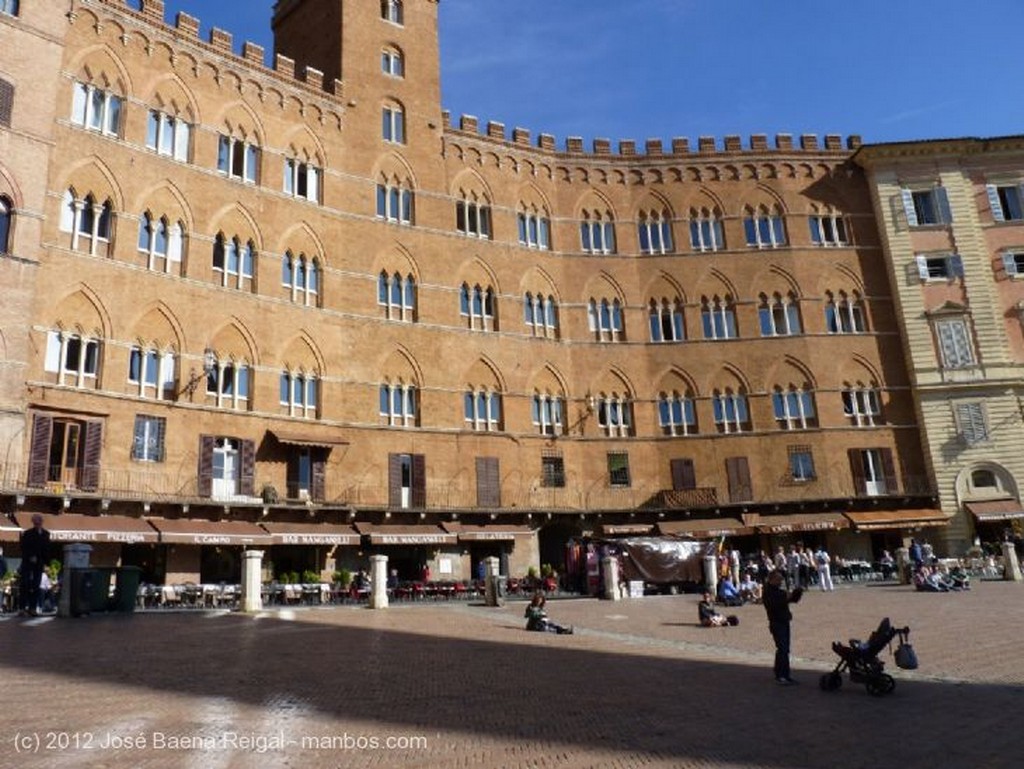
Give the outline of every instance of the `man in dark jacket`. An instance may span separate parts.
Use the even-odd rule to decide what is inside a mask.
[[[43,526],[43,516],[37,513],[32,516],[32,527],[23,531],[20,538],[22,559],[21,568],[20,614],[37,615],[39,601],[39,590],[43,572],[44,560],[48,550],[51,535]]]
[[[790,675],[790,624],[792,617],[789,605],[799,601],[803,591],[799,587],[788,593],[784,588],[785,572],[778,569],[770,573],[763,592],[762,601],[768,617],[770,631],[776,647],[775,659],[773,668],[776,682],[781,685],[792,685],[797,683]]]

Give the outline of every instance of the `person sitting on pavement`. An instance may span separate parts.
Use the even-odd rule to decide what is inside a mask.
[[[718,588],[718,600],[726,606],[739,606],[743,605],[744,601],[735,585],[734,585],[730,576],[726,575],[720,582]]]
[[[962,564],[958,563],[949,570],[949,578],[955,589],[966,590],[970,590],[970,577]]]
[[[914,576],[914,583],[917,590],[925,592],[948,592],[950,589],[948,585],[944,584],[935,571],[928,566],[922,565],[916,572]]]
[[[698,605],[698,615],[700,624],[705,627],[718,627],[738,624],[738,618],[734,616],[727,617],[716,610],[711,592],[705,591],[702,599]]]
[[[748,571],[743,577],[739,585],[739,593],[745,602],[760,603],[762,596],[762,585],[754,579],[752,574]]]
[[[571,634],[575,631],[572,626],[562,626],[552,621],[547,617],[545,608],[546,598],[542,591],[537,591],[533,596],[524,613],[527,620],[526,630],[530,631],[545,632],[553,632],[559,634]]]

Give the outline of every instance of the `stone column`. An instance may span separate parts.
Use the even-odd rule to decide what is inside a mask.
[[[262,610],[261,576],[262,572],[262,558],[265,552],[261,550],[246,550],[243,554],[241,596],[241,608],[243,612],[258,612]]]
[[[1003,577],[1005,581],[1010,581],[1019,582],[1024,581],[1013,541],[1004,541],[1002,545],[1004,568]]]
[[[621,597],[619,581],[619,567],[618,558],[607,556],[602,559],[602,566],[604,581],[604,594],[603,598],[607,600],[618,601]]]
[[[371,584],[371,592],[369,598],[369,609],[384,609],[389,607],[389,601],[387,593],[388,561],[388,556],[379,554],[370,556],[371,566],[370,574]]]
[[[72,570],[89,568],[92,546],[87,544],[73,543],[64,545],[63,552],[64,558],[61,577],[61,587],[58,605],[58,617],[71,617],[71,600],[74,583],[72,577]]]

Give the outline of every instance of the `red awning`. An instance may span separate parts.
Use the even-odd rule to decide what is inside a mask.
[[[722,536],[741,536],[754,533],[754,529],[745,525],[743,521],[731,518],[718,518],[716,519],[690,519],[678,521],[662,521],[657,524],[658,532],[663,535],[692,537],[698,539],[712,538]]]
[[[455,544],[457,540],[456,535],[446,532],[439,526],[431,524],[397,525],[356,523],[355,527],[362,534],[369,535],[371,544],[380,545],[418,545]]]
[[[145,543],[156,543],[158,539],[157,532],[143,519],[126,516],[113,515],[51,514],[42,513],[43,519],[43,526],[50,534],[51,542],[114,543],[130,544]],[[21,511],[15,514],[15,520],[21,529],[31,528],[34,513]]]
[[[273,545],[332,545],[351,546],[360,544],[360,535],[351,525],[293,523],[289,522],[269,522],[261,525],[270,533]]]
[[[986,522],[1010,520],[1024,517],[1024,508],[1018,500],[1010,499],[977,502],[965,502],[965,508],[974,515],[978,522]]]
[[[161,543],[238,546],[255,545],[272,545],[272,537],[267,531],[253,523],[242,521],[215,521],[195,519],[174,519],[153,518],[147,519],[159,532]]]
[[[747,524],[755,527],[759,533],[768,534],[781,534],[795,532],[832,531],[844,529],[849,527],[849,523],[842,513],[836,512],[815,512],[784,515],[747,514],[742,517]]]
[[[909,529],[940,526],[947,525],[950,518],[940,511],[932,509],[913,509],[911,510],[899,510],[856,512],[849,512],[844,514],[858,531],[905,528]]]

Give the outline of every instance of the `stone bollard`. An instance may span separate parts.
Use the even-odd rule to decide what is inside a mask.
[[[705,589],[713,595],[711,596],[717,596],[718,573],[717,558],[715,555],[707,555],[704,559],[704,571]]]
[[[61,586],[58,604],[58,617],[72,617],[71,608],[72,593],[74,582],[72,578],[72,569],[89,569],[92,546],[87,544],[73,543],[65,545],[63,549],[64,559],[61,576]]]
[[[246,550],[243,554],[241,596],[241,611],[246,612],[258,612],[262,610],[262,558],[265,552],[261,550]]]
[[[1008,581],[1019,582],[1024,581],[1020,567],[1019,562],[1013,542],[1007,541],[1002,543],[1004,568],[1003,575],[1003,580]]]
[[[371,590],[369,598],[369,609],[384,609],[389,607],[389,600],[387,592],[388,560],[387,555],[374,555],[370,557],[371,565],[370,575],[371,583]]]
[[[499,573],[499,559],[496,557],[489,557],[484,559],[485,563],[486,582],[485,583],[485,604],[488,606],[499,607],[504,605],[504,592],[502,579]]]
[[[617,601],[621,599],[619,580],[619,567],[618,558],[607,556],[602,559],[602,564],[604,580],[604,592],[603,599],[608,600]]]
[[[907,547],[901,547],[896,550],[896,570],[900,584],[909,584],[912,580],[912,565],[909,558],[909,551]]]

